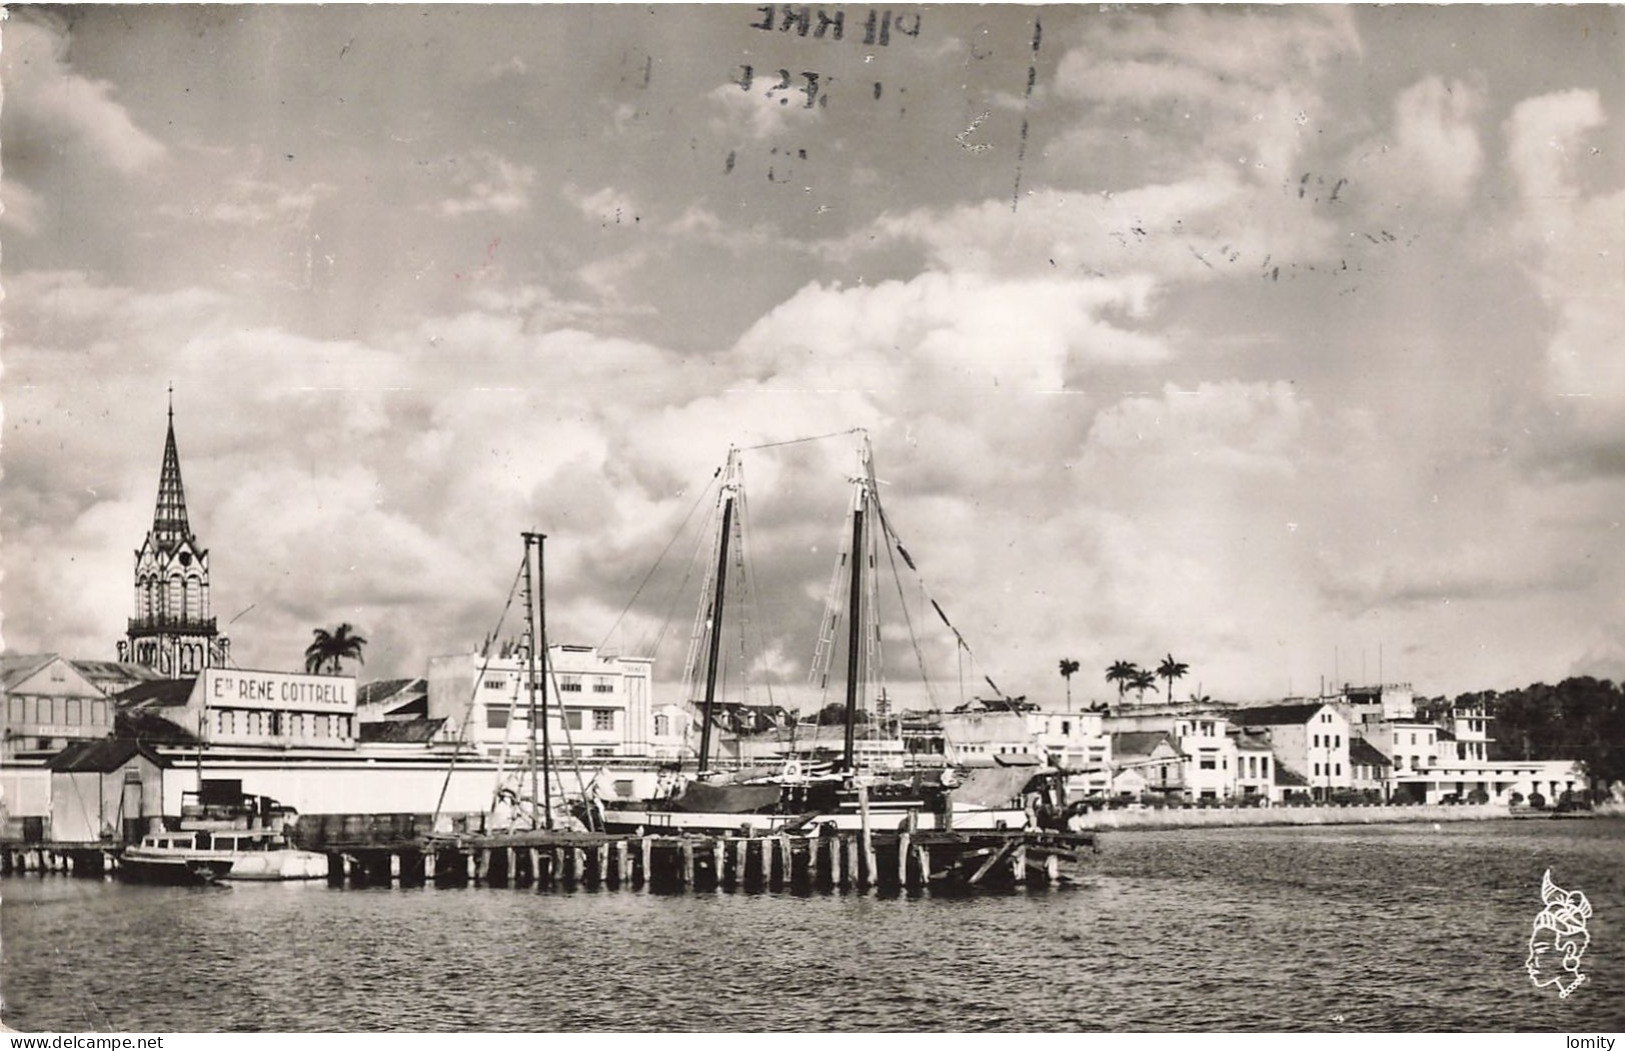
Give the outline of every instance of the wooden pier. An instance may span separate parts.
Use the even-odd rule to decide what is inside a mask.
[[[1097,849],[1095,834],[1026,830],[857,833],[826,830],[816,835],[612,835],[600,833],[543,831],[417,838],[407,841],[324,845],[330,886],[617,888],[664,890],[897,889],[1045,886],[1068,882],[1086,868]],[[0,874],[53,873],[103,879],[116,873],[119,850],[111,845],[67,844],[0,844]]]
[[[1060,884],[1074,878],[1097,850],[1093,834],[1004,830],[981,832],[830,833],[821,835],[665,835],[619,836],[596,833],[529,832],[425,841],[405,846],[370,845],[329,851],[329,883],[335,886],[442,886],[638,888],[678,890],[814,888],[829,889],[906,889],[932,887],[1001,887]]]

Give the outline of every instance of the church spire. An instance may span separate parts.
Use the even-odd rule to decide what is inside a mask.
[[[188,519],[173,422],[173,385],[169,389],[168,428],[152,531],[154,544],[161,549],[172,550],[182,542],[192,539]]]

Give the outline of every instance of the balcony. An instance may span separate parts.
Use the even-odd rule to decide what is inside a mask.
[[[162,615],[129,618],[127,622],[127,633],[132,636],[149,635],[164,633],[184,635],[195,635],[212,636],[216,635],[216,618],[212,617],[203,618]]]

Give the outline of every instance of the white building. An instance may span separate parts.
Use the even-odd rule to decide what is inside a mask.
[[[1228,715],[1235,726],[1268,730],[1277,762],[1297,772],[1306,780],[1311,795],[1322,800],[1335,791],[1350,788],[1352,775],[1349,759],[1350,729],[1348,720],[1336,704],[1314,701],[1234,709]]]
[[[1185,716],[1175,720],[1172,737],[1184,760],[1184,787],[1189,799],[1227,800],[1236,794],[1236,780],[1238,760],[1236,743],[1228,734],[1228,723],[1225,718],[1210,714]]]
[[[546,712],[545,737],[555,759],[653,756],[651,697],[652,659],[600,654],[595,647],[557,645],[549,647],[548,675],[543,675],[538,661],[536,689],[527,684],[528,661],[521,655],[484,658],[475,653],[431,658],[428,679],[428,717],[446,719],[445,737],[474,746],[482,756],[518,758],[529,754],[532,743],[531,711]],[[537,742],[545,736],[540,720],[534,728]]]

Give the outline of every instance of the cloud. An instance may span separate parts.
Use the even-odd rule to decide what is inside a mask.
[[[5,45],[0,61],[7,86],[5,102],[8,128],[8,153],[37,148],[48,142],[67,142],[78,158],[89,157],[127,175],[160,161],[167,152],[163,143],[138,126],[125,107],[115,99],[113,85],[77,74],[67,60],[68,32],[66,24],[53,15],[24,10],[14,11],[5,28]]]
[[[483,213],[510,215],[527,210],[530,205],[529,189],[536,177],[535,168],[512,162],[486,151],[476,151],[448,161],[449,179],[455,194],[440,199],[433,207],[436,213],[447,218]]]
[[[15,177],[6,177],[0,183],[0,225],[30,235],[38,233],[45,208],[45,200]]]
[[[338,187],[321,182],[291,187],[247,177],[238,177],[228,181],[213,201],[193,203],[187,206],[167,205],[160,207],[159,214],[176,217],[197,217],[212,222],[232,226],[259,226],[274,223],[306,228],[318,203],[335,197]]]
[[[1484,157],[1475,122],[1483,105],[1481,91],[1460,81],[1433,76],[1418,82],[1401,92],[1395,100],[1392,127],[1386,137],[1368,141],[1353,151],[1348,167],[1362,185],[1362,194],[1388,208],[1399,202],[1434,201],[1458,208],[1468,203],[1482,171]]]
[[[637,205],[627,193],[607,186],[588,194],[568,184],[561,192],[585,217],[602,226],[632,225],[641,221]]]
[[[1625,440],[1625,334],[1625,271],[1619,263],[1620,246],[1625,243],[1625,190],[1593,194],[1585,193],[1585,174],[1597,154],[1587,146],[1589,138],[1608,118],[1595,91],[1575,90],[1523,100],[1506,120],[1507,158],[1519,191],[1518,242],[1526,252],[1530,271],[1552,321],[1545,349],[1545,385],[1555,414],[1540,423],[1551,444],[1535,456],[1549,467],[1618,474],[1625,470],[1625,460],[1617,452]]]
[[[778,76],[753,76],[747,89],[738,81],[718,86],[705,95],[719,115],[711,121],[713,131],[724,134],[741,131],[756,141],[780,138],[791,128],[818,119],[819,109],[805,105],[809,99],[819,97],[808,93],[808,83],[804,78],[792,77],[788,85]]]

